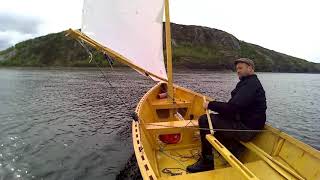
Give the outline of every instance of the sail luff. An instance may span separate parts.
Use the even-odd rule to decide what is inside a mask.
[[[169,4],[169,0],[165,0],[165,24],[166,42],[166,46],[167,64],[167,68],[168,86],[168,94],[172,102],[173,100],[174,102],[173,86],[173,82],[172,65],[172,55],[171,40],[171,36],[170,21]]]
[[[69,29],[66,35],[78,40],[82,40],[91,46],[100,51],[107,54],[113,58],[114,59],[125,65],[126,65],[139,72],[158,79],[166,82],[167,80],[153,73],[146,70],[139,66],[132,63],[131,62],[131,61],[120,54],[116,52],[111,49],[104,46],[100,44],[84,34],[76,30]]]

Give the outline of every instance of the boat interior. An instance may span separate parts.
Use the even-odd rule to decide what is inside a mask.
[[[199,179],[203,178],[208,179],[309,179],[320,180],[320,159],[319,152],[313,148],[277,129],[269,125],[265,125],[265,131],[261,132],[250,142],[241,142],[245,149],[238,159],[211,134],[206,136],[207,140],[212,144],[214,151],[214,157],[215,169],[208,171],[197,173],[190,173],[186,172],[186,167],[196,162],[199,157],[200,151],[200,139],[197,119],[206,112],[203,108],[203,103],[204,99],[202,95],[185,88],[174,85],[174,101],[172,97],[161,97],[166,91],[167,84],[162,81],[148,91],[142,98],[136,108],[137,120],[132,122],[132,134],[135,153],[138,164],[143,178],[148,180],[163,179]],[[209,97],[206,97],[207,100],[213,100]]]

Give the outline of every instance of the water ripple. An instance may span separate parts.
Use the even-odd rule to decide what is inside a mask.
[[[99,71],[87,69],[63,70],[41,70],[37,69],[19,70],[0,69],[0,179],[113,179],[130,156],[132,152],[131,139],[131,120],[130,115],[138,101],[154,83],[147,78],[144,78],[137,73],[127,69],[106,70],[105,72],[115,89],[111,88],[102,76]],[[312,74],[283,74],[259,73],[260,78],[266,90],[268,102],[268,122],[301,140],[319,149],[320,125],[320,102],[315,99],[320,96],[320,75]],[[230,93],[237,82],[236,74],[204,71],[177,71],[174,76],[175,83],[198,92],[214,97],[218,100],[224,101],[230,99]],[[117,94],[121,94],[125,104],[120,101]]]

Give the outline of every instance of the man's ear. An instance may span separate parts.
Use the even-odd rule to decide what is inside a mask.
[[[254,68],[252,66],[248,66],[248,70],[252,73],[254,72]]]

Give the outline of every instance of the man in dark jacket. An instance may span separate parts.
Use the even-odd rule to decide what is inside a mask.
[[[231,93],[231,99],[227,102],[217,102],[219,101],[204,102],[204,108],[217,112],[219,114],[210,114],[212,123],[214,129],[229,130],[259,130],[263,129],[266,119],[266,108],[267,110],[265,92],[257,76],[254,72],[254,65],[253,61],[247,58],[240,58],[235,61],[236,70],[240,80],[237,84],[235,89]],[[192,173],[194,172],[198,172],[215,169],[214,168],[212,149],[212,145],[206,140],[205,136],[210,133],[207,116],[206,114],[199,117],[199,123],[201,140],[202,146],[201,144],[202,151],[201,156],[196,163],[187,167],[187,171]],[[236,157],[240,147],[239,141],[250,141],[257,133],[253,131],[221,131],[217,130],[213,135],[232,152]]]

